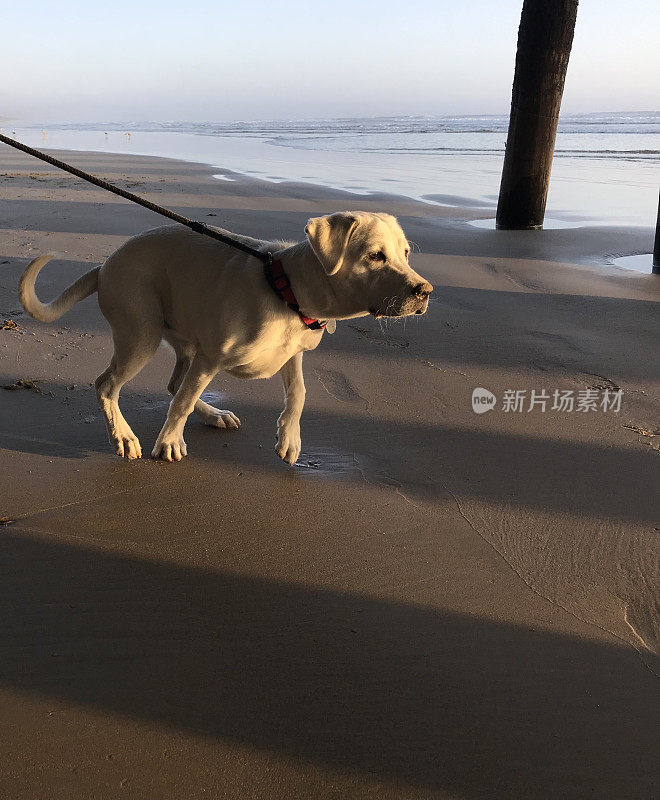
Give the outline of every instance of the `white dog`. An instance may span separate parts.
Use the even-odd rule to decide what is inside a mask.
[[[254,257],[179,225],[156,228],[129,240],[101,265],[88,272],[48,305],[40,302],[33,290],[38,273],[53,256],[37,257],[26,269],[19,283],[20,300],[28,314],[41,321],[54,321],[82,299],[98,290],[100,308],[111,326],[115,350],[109,368],[95,381],[97,396],[106,421],[110,441],[118,455],[129,459],[141,457],[140,444],[117,405],[121,387],[138,373],[153,356],[163,338],[174,348],[177,360],[168,388],[174,397],[152,453],[155,458],[179,462],[187,453],[182,430],[193,408],[209,426],[237,429],[241,422],[231,411],[215,409],[199,398],[219,369],[241,378],[267,378],[280,370],[285,388],[285,406],[278,420],[277,454],[289,464],[295,464],[301,449],[300,422],[305,396],[301,354],[318,346],[326,323],[371,314],[377,317],[424,314],[433,287],[408,265],[409,245],[396,219],[386,213],[344,212],[309,220],[306,228],[307,240],[296,245],[241,237],[234,237],[263,253],[272,252],[274,261],[265,267]]]

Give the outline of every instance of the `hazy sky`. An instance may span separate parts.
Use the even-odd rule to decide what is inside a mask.
[[[32,121],[229,120],[381,115],[508,112],[521,0],[403,0],[310,2],[266,0],[231,1],[111,0],[102,4],[87,0],[25,0],[6,4],[1,14],[3,77],[0,89],[0,118]],[[568,112],[611,110],[657,110],[660,105],[660,2],[656,0],[581,0],[563,107]]]

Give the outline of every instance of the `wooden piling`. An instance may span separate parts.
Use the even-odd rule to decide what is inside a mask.
[[[514,76],[510,119],[496,219],[497,229],[530,229],[541,228],[543,223],[559,113],[576,20],[578,0],[524,0],[520,23]]]

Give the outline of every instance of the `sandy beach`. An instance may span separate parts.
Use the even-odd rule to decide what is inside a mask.
[[[38,293],[49,299],[132,235],[163,223],[162,218],[5,147],[0,178],[0,457],[2,468],[0,543],[2,795],[15,800],[105,798],[357,799],[650,800],[657,790],[658,531],[660,277],[607,266],[615,256],[652,251],[653,229],[599,225],[534,232],[496,232],[467,224],[493,213],[475,206],[435,205],[387,194],[363,196],[308,183],[272,182],[218,170],[206,165],[146,156],[61,151],[59,157],[190,217],[253,236],[301,239],[307,217],[348,209],[394,212],[417,249],[412,264],[436,286],[426,316],[395,323],[364,318],[341,323],[304,362],[308,398],[302,420],[303,455],[292,469],[274,455],[275,424],[283,402],[280,379],[245,383],[219,374],[209,391],[243,419],[241,431],[213,431],[191,417],[185,430],[190,456],[178,464],[121,461],[111,452],[91,385],[113,353],[109,330],[92,296],[51,326],[22,313],[15,286],[28,261],[45,251],[58,254],[39,279]],[[148,452],[166,415],[172,355],[165,349],[122,392],[122,409]],[[596,399],[592,410],[551,410],[554,391]],[[480,386],[497,395],[496,410],[474,414],[471,393]],[[522,412],[499,408],[509,391],[526,392]],[[528,410],[532,390],[550,399]],[[599,405],[619,394],[620,410]]]

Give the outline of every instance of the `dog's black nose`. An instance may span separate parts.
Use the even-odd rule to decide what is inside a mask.
[[[433,287],[430,283],[426,282],[422,282],[414,287],[412,291],[413,294],[419,297],[425,297],[429,295],[433,291]]]

